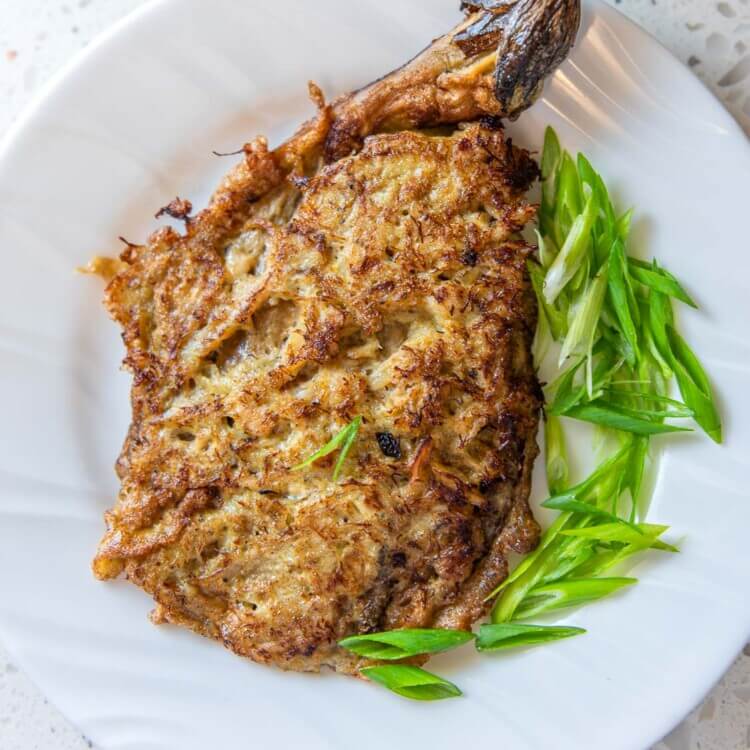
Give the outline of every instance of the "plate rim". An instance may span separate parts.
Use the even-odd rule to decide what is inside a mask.
[[[77,52],[41,86],[16,117],[0,141],[0,178],[3,172],[4,162],[14,150],[27,128],[33,125],[35,119],[48,102],[65,84],[68,78],[86,65],[91,57],[132,26],[145,21],[149,15],[165,6],[179,7],[185,0],[148,0],[130,11],[95,36],[87,46]],[[706,101],[711,101],[712,122],[724,129],[725,146],[742,155],[746,167],[750,167],[750,151],[747,147],[750,141],[738,122],[723,105],[718,96],[649,31],[603,0],[582,0],[584,5],[593,6],[603,13],[616,16],[619,22],[660,50],[662,55],[670,59],[675,71],[679,68],[681,77],[697,91],[702,91]],[[687,717],[720,680],[742,650],[750,634],[750,610],[744,627],[747,636],[737,645],[724,646],[725,658],[714,665],[710,683],[701,688],[696,685],[689,703],[681,701],[682,708],[670,712],[663,710],[659,712],[660,719],[656,718],[646,722],[654,731],[640,732],[650,737],[649,742],[657,742]],[[4,620],[0,616],[0,634],[3,646],[46,699],[47,692],[35,675],[35,670],[18,657],[19,653],[10,630],[6,628]],[[77,722],[51,702],[78,731],[82,731]]]

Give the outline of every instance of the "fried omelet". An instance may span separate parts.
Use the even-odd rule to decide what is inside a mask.
[[[349,671],[357,661],[334,645],[350,633],[409,626],[467,627],[486,610],[483,599],[506,575],[506,553],[531,549],[539,531],[526,505],[540,398],[529,351],[537,313],[525,266],[530,249],[516,234],[535,214],[522,197],[536,170],[528,156],[507,144],[502,131],[474,123],[447,136],[408,132],[372,136],[359,153],[322,169],[302,189],[297,203],[286,191],[272,192],[217,253],[165,229],[146,246],[126,250],[125,267],[109,284],[106,303],[125,331],[128,367],[134,372],[133,421],[117,468],[123,487],[94,564],[100,578],[124,573],[156,598],[158,619],[184,624],[254,659],[294,669],[314,669],[325,663]],[[292,470],[358,415],[363,422],[337,482],[332,481],[333,454],[302,470]],[[199,218],[187,236],[222,230]]]
[[[181,624],[259,662],[296,670],[319,670],[323,665],[353,674],[364,661],[336,645],[346,635],[403,627],[467,628],[487,611],[486,597],[508,574],[507,554],[531,550],[540,532],[527,505],[541,398],[530,351],[537,311],[525,264],[533,249],[518,234],[536,213],[524,196],[539,172],[530,155],[508,142],[497,117],[503,106],[490,96],[494,57],[479,42],[465,55],[447,38],[371,88],[328,106],[313,87],[320,112],[290,142],[271,152],[262,137],[244,147],[244,157],[197,217],[188,201],[175,200],[161,211],[185,221],[185,232],[163,227],[143,245],[129,244],[117,263],[108,263],[107,307],[124,332],[125,364],[132,374],[132,422],[116,467],[122,486],[94,562],[94,572],[101,580],[124,575],[155,598],[154,621]],[[335,480],[337,452],[298,467],[355,419],[361,426]]]

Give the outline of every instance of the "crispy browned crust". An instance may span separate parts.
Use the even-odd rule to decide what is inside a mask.
[[[531,550],[539,533],[527,503],[540,399],[529,351],[537,312],[524,265],[530,249],[516,235],[535,212],[522,198],[537,170],[527,153],[511,147],[495,124],[472,124],[447,136],[406,132],[370,138],[361,151],[302,179],[278,183],[281,159],[260,141],[247,148],[243,167],[223,184],[208,209],[188,221],[184,237],[169,228],[121,254],[125,266],[106,287],[107,308],[123,328],[127,366],[133,373],[133,420],[117,468],[123,485],[93,566],[99,578],[125,574],[157,599],[155,619],[180,623],[258,661],[305,671],[325,665],[353,672],[359,661],[334,645],[342,636],[384,628],[436,625],[466,628],[487,609],[483,598],[507,575],[507,552]],[[329,458],[301,473],[290,470],[357,414],[365,418],[339,483],[333,483]],[[399,438],[401,458],[385,458],[374,437],[384,431]],[[324,143],[325,116],[316,140]]]

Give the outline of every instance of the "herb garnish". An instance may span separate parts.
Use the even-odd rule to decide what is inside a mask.
[[[416,700],[438,700],[462,695],[461,690],[454,684],[421,668],[408,665],[397,664],[399,665],[384,665],[365,667],[360,670],[367,678],[383,685],[393,692],[408,698]]]
[[[391,660],[407,658],[415,655],[439,653],[459,646],[473,639],[475,634],[467,631],[444,629],[399,629],[390,631],[348,637],[339,642],[339,645],[359,655],[374,659]]]
[[[293,467],[293,471],[300,470],[309,466],[319,459],[327,455],[340,448],[340,453],[334,468],[333,477],[333,482],[337,481],[347,455],[356,439],[362,420],[362,416],[357,416],[321,448],[303,462]]]
[[[481,624],[476,643],[477,651],[492,651],[510,648],[533,646],[585,633],[584,629],[576,627],[549,626],[514,623],[501,623],[497,624]]]
[[[637,522],[641,486],[651,438],[663,433],[683,431],[688,428],[668,423],[666,419],[693,419],[713,440],[721,441],[721,426],[708,379],[700,363],[675,330],[671,298],[695,308],[693,300],[674,276],[654,262],[648,263],[629,257],[626,249],[632,212],[617,216],[603,181],[583,155],[575,160],[561,148],[554,130],[547,128],[543,157],[543,198],[539,214],[539,263],[530,262],[529,271],[540,306],[540,318],[534,350],[542,351],[553,341],[560,344],[559,366],[568,365],[547,389],[546,425],[547,477],[552,496],[543,505],[562,511],[533,554],[527,556],[492,596],[497,596],[491,619],[500,624],[601,598],[635,582],[632,578],[602,577],[609,568],[646,549],[677,551],[661,539],[668,527]],[[562,417],[593,423],[620,446],[583,481],[570,487]],[[674,373],[683,401],[668,398],[668,384]]]

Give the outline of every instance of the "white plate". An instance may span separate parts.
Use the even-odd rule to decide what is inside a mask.
[[[575,53],[547,86],[545,97],[512,128],[522,143],[539,145],[544,124],[553,123],[568,148],[585,150],[613,186],[621,206],[637,205],[636,244],[677,271],[703,306],[701,312],[680,311],[684,328],[709,368],[724,407],[726,444],[721,448],[698,436],[670,440],[656,480],[652,517],[672,524],[677,538],[685,537],[682,555],[653,557],[637,568],[643,583],[623,595],[572,614],[566,620],[587,625],[588,636],[501,658],[479,658],[468,651],[435,659],[433,666],[465,688],[465,698],[428,705],[404,701],[379,688],[342,677],[286,674],[239,659],[212,643],[175,628],[156,628],[147,621],[150,599],[125,583],[96,583],[88,565],[117,487],[112,467],[128,422],[128,378],[116,369],[123,352],[117,331],[100,306],[101,283],[72,273],[93,254],[117,249],[117,235],[141,240],[153,226],[153,211],[178,194],[200,205],[232,160],[214,158],[210,150],[230,151],[261,131],[277,142],[310,112],[305,82],[315,78],[330,95],[361,84],[400,63],[457,20],[457,0],[268,2],[165,0],[132,16],[93,46],[57,80],[13,131],[0,155],[0,237],[5,269],[0,277],[1,393],[4,423],[0,467],[0,636],[49,697],[103,749],[152,750],[235,747],[376,748],[453,748],[478,742],[506,748],[645,748],[677,723],[727,667],[750,633],[749,548],[750,399],[748,395],[750,300],[747,224],[750,160],[744,136],[711,95],[655,42],[604,5],[589,5]]]

